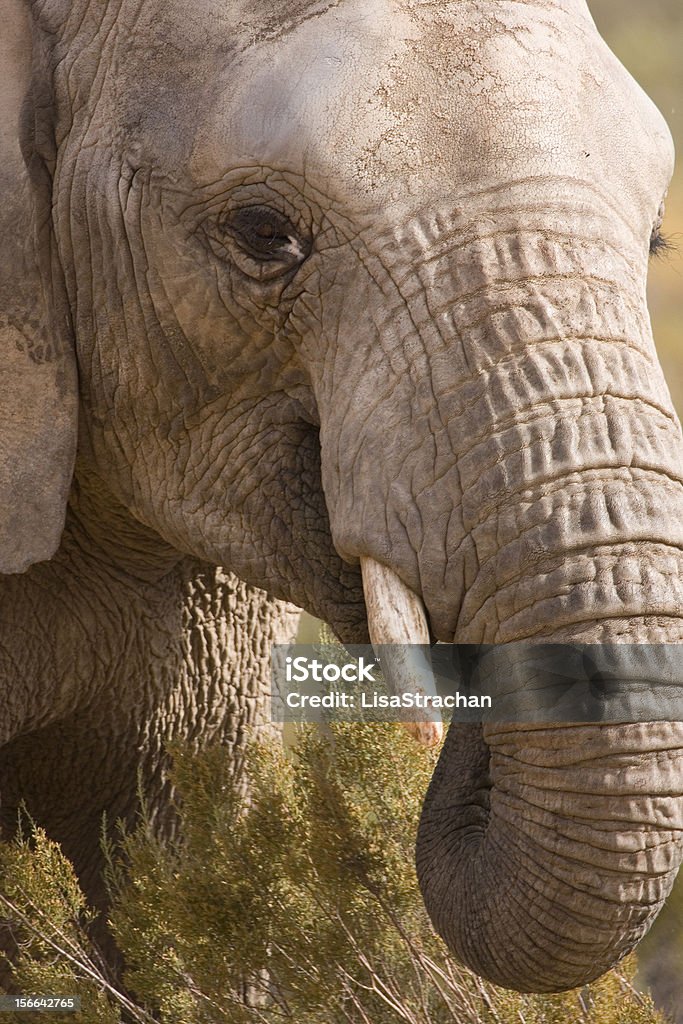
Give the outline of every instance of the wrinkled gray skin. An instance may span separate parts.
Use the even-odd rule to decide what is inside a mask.
[[[310,609],[350,641],[368,637],[357,560],[367,555],[387,565],[425,601],[434,638],[465,643],[536,639],[639,642],[682,641],[683,504],[681,432],[654,352],[645,300],[648,247],[672,168],[672,142],[662,118],[599,39],[583,0],[336,0],[195,0],[46,0],[23,9],[10,0],[14,72],[3,94],[3,359],[0,476],[3,572],[2,604],[3,800],[11,808],[24,790],[87,874],[98,812],[130,810],[133,766],[141,759],[158,790],[159,737],[210,730],[239,738],[247,665],[259,670],[269,638],[286,633],[286,615],[257,596],[237,624],[239,591],[223,609],[221,579],[195,561],[223,564],[249,584]],[[680,860],[683,823],[683,724],[451,729],[426,802],[418,843],[418,869],[428,911],[448,942],[477,972],[520,990],[553,990],[580,984],[603,972],[639,940],[667,896]],[[76,440],[78,455],[62,534]]]

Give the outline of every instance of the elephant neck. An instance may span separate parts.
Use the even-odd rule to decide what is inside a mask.
[[[100,702],[133,700],[138,721],[163,719],[175,733],[192,733],[194,719],[216,704],[215,725],[219,730],[231,705],[233,722],[245,717],[238,698],[241,674],[248,668],[253,705],[248,716],[264,718],[271,643],[288,641],[296,629],[292,607],[270,599],[227,572],[180,553],[117,506],[102,507],[103,491],[80,478],[74,485],[60,549],[51,561],[38,564],[22,575],[0,577],[0,696],[5,710],[0,721],[0,742],[74,716]]]
[[[183,607],[186,602],[188,581],[198,569],[178,557],[150,562],[145,575],[143,557],[125,556],[120,534],[107,535],[103,525],[101,538],[89,530],[80,511],[69,510],[59,550],[51,561],[34,564],[25,574],[0,577],[0,698],[4,704],[0,724],[0,745],[20,733],[41,729],[103,699],[107,693],[124,692],[133,685],[140,687],[139,700],[145,701],[145,691],[155,688],[160,672],[182,668]],[[121,559],[113,558],[121,550]]]

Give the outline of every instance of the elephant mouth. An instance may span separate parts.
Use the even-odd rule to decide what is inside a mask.
[[[430,645],[431,639],[427,613],[422,599],[404,583],[394,571],[369,557],[362,557],[360,561],[370,638],[374,648],[382,648],[381,664],[391,691],[397,694],[435,691],[435,683],[428,659],[414,653],[413,648],[422,650]],[[439,712],[431,711],[424,721],[405,723],[407,729],[417,741],[427,746],[437,745],[443,739],[443,726]]]

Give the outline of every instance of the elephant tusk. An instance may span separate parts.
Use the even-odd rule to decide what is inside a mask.
[[[392,570],[368,557],[361,557],[360,562],[370,637],[373,647],[391,645],[397,649],[382,653],[381,662],[385,677],[392,691],[397,694],[437,694],[431,663],[422,650],[429,647],[430,641],[425,609],[420,597],[407,587]],[[424,721],[409,721],[404,723],[407,730],[417,741],[426,746],[434,746],[443,739],[443,726],[439,712],[431,710]]]

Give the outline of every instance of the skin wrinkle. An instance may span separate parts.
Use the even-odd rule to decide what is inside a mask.
[[[458,192],[458,197],[453,206],[453,214],[462,216],[472,209],[474,200],[486,201],[474,206],[475,211],[481,208],[486,209],[486,202],[499,197],[506,198],[520,188],[524,190],[532,186],[550,186],[550,190],[541,203],[526,202],[507,206],[503,203],[495,202],[496,218],[510,213],[518,216],[523,224],[526,214],[534,212],[547,213],[562,209],[573,217],[582,214],[582,202],[577,194],[586,191],[598,200],[598,205],[593,203],[592,216],[596,216],[595,209],[606,205],[611,216],[600,217],[609,228],[616,217],[621,222],[621,226],[629,232],[630,240],[638,248],[643,241],[635,231],[632,222],[604,188],[579,177],[555,174],[551,178],[544,174],[513,178],[503,183],[491,183],[473,190],[464,189]],[[557,195],[564,185],[570,186],[573,201],[560,205]]]
[[[499,605],[504,595],[506,587],[517,594],[524,583],[533,583],[534,576],[531,570],[527,577],[515,574],[506,582],[496,580],[495,591],[482,600],[478,598],[471,614],[467,618],[468,604],[464,603],[457,626],[459,633],[467,636],[479,618],[487,623],[487,604]],[[588,543],[576,547],[567,553],[573,558],[576,571],[580,564],[577,557],[585,552],[587,563],[602,559],[609,559],[615,562],[619,560],[619,546],[612,544],[609,549]],[[503,629],[499,628],[496,633],[497,639],[489,642],[501,643],[525,638],[524,630],[514,630],[514,617],[496,612],[494,621],[504,627],[506,640],[502,639]],[[539,615],[535,630],[528,624],[529,636],[553,635],[553,629],[547,616]],[[562,625],[584,626],[589,624],[591,620],[569,615],[566,611]],[[535,599],[529,601],[520,609],[516,609],[515,616],[535,608],[542,602],[538,594]],[[549,606],[559,603],[563,596],[561,592],[550,598],[543,598],[543,603]],[[648,539],[641,542],[641,548],[657,547],[658,541]],[[623,618],[623,612],[616,614],[605,611],[602,619]],[[543,569],[541,555],[535,570]],[[672,545],[668,542],[660,546],[670,551]],[[667,610],[667,617],[675,617],[673,610]],[[572,581],[572,590],[576,593],[577,581]],[[671,573],[671,583],[675,582],[678,577]],[[648,614],[654,618],[656,614],[654,610]],[[479,561],[480,574],[484,563]],[[590,577],[583,582],[593,582]],[[470,589],[474,591],[475,579]],[[631,545],[622,545],[628,549]],[[487,589],[493,589],[487,583]],[[470,640],[466,642],[484,642]]]
[[[531,299],[521,292],[519,282],[510,282],[506,285],[490,285],[478,291],[472,298],[483,299],[488,306],[486,314],[469,322],[464,319],[464,303],[457,308],[457,319],[452,310],[440,309],[434,312],[441,321],[445,314],[450,314],[449,325],[457,335],[466,352],[465,339],[470,335],[468,343],[470,350],[474,347],[471,334],[481,327],[487,328],[499,338],[502,331],[495,327],[496,318],[514,320],[515,315],[524,312],[532,317],[535,313],[539,326],[555,328],[549,338],[563,341],[569,344],[585,335],[585,330],[577,329],[572,338],[552,324],[542,324],[538,311],[544,309],[539,302],[539,291],[531,292]],[[605,292],[601,296],[605,310],[601,318],[608,321],[610,305],[614,308],[610,294],[613,285],[608,287],[608,283],[593,280],[592,284],[605,286]],[[648,358],[653,368],[657,365],[651,352],[643,352],[636,342],[621,338],[610,338],[615,343],[623,343],[625,347],[638,351],[643,358]],[[541,281],[550,294],[563,283],[559,275]],[[495,368],[496,362],[503,362],[506,357],[520,355],[511,344],[510,350],[498,360],[491,363],[487,369]],[[587,297],[594,299],[594,294],[587,291],[580,294],[583,300]],[[467,363],[471,376],[475,376],[470,356]],[[499,290],[507,300],[501,305],[497,294]],[[541,279],[529,283],[531,288],[537,289]],[[624,305],[622,309],[632,316],[634,312]],[[426,320],[418,325],[422,329],[430,323]],[[544,320],[548,320],[546,307],[542,315]],[[602,323],[603,331],[609,323]],[[600,290],[596,288],[595,295],[600,295]],[[564,281],[568,283],[573,279],[568,277]],[[516,333],[523,333],[516,326]],[[476,341],[480,340],[475,333]]]
[[[612,489],[599,497],[599,504],[586,507],[584,502],[585,496],[580,490],[571,492],[565,507],[561,505],[552,506],[545,500],[542,508],[538,509],[540,502],[529,503],[535,514],[526,527],[529,532],[550,526],[550,514],[557,516],[560,511],[571,512],[578,508],[579,513],[592,512],[592,521],[585,525],[579,547],[589,548],[591,544],[590,525],[597,531],[602,527],[608,527],[603,515],[607,506],[607,496],[611,501],[616,497],[626,500],[634,497],[632,489],[628,482],[621,481],[617,488],[617,481],[612,481]],[[498,556],[506,544],[515,545],[519,543],[522,534],[517,528],[519,520],[512,515],[507,514],[504,524],[500,519],[495,523]],[[680,526],[678,525],[669,533],[664,525],[658,525],[656,516],[653,522],[647,524],[642,529],[652,528],[665,535],[662,542],[677,550],[680,544]],[[657,540],[656,534],[647,532],[640,537],[633,528],[627,537],[622,538],[622,543],[626,543],[644,540],[651,543]],[[490,538],[494,533],[486,521],[480,529],[472,529],[472,535],[483,539]],[[657,497],[661,498],[661,490],[653,489],[649,495],[653,500],[648,511],[656,510]],[[618,543],[617,536],[609,530],[602,543]],[[576,548],[572,547],[572,538],[566,538],[569,544],[568,553],[574,553]],[[594,550],[599,546],[596,542],[592,544]],[[647,491],[643,490],[643,494],[647,496]],[[552,548],[548,553],[552,556]]]
[[[146,324],[170,322],[178,337],[184,344],[184,351],[191,351],[191,340],[183,330],[180,324],[173,314],[173,304],[166,290],[163,279],[154,275],[153,279],[155,287],[148,287],[152,276],[152,266],[145,248],[144,234],[142,230],[142,216],[143,198],[141,193],[139,202],[137,206],[136,233],[132,236],[139,240],[139,249],[144,262],[138,282],[138,294],[150,297],[147,311],[140,307]],[[189,374],[187,370],[187,366],[182,364],[176,356],[178,345],[171,350],[175,359],[179,374],[185,377],[189,386]],[[199,364],[199,360],[195,359],[193,369]],[[130,235],[126,231],[126,235],[130,240]]]
[[[538,280],[547,281],[569,281],[579,275],[582,281],[602,283],[612,289],[616,283],[614,279],[605,278],[582,267],[570,274],[553,271],[547,272],[537,278],[531,273],[526,272],[518,279],[487,280],[484,284],[472,291],[461,291],[459,295],[459,305],[487,292],[488,289],[523,284],[535,284]],[[439,260],[455,256],[460,249],[465,249],[474,244],[480,246],[482,241],[488,241],[507,236],[511,232],[511,228],[506,228],[505,231],[497,231],[475,241],[469,240],[459,246],[454,246],[451,242],[448,249],[432,259]],[[412,300],[418,292],[411,293],[405,292],[400,294],[406,302]],[[429,265],[430,257],[423,258],[421,254],[420,265],[421,269]],[[526,228],[520,233],[541,233],[541,229]],[[419,286],[419,279],[414,279],[415,286]],[[635,304],[629,308],[641,310]],[[624,301],[623,295],[619,298]],[[515,262],[519,261],[518,255]]]
[[[522,759],[496,754],[491,763],[500,774],[499,789],[501,796],[519,798],[528,784],[530,794],[529,809],[537,805],[545,810],[551,797],[563,802],[575,795],[584,794],[590,798],[602,796],[605,774],[610,784],[610,791],[644,802],[650,812],[659,805],[664,809],[666,799],[675,794],[677,764],[669,765],[663,776],[659,756],[650,755],[647,760],[633,751],[627,760],[624,756],[615,761],[607,756],[597,765],[583,763],[578,771],[572,766],[545,764],[541,767]],[[599,799],[587,800],[582,815],[574,816],[577,823],[596,816],[600,819]],[[633,811],[630,807],[628,816],[624,815],[623,820],[633,822]],[[647,775],[651,770],[657,774],[652,779]]]
[[[527,343],[531,345],[561,340],[566,344],[584,340],[602,340],[598,337],[594,339],[592,335],[587,336],[578,331],[574,336],[568,337],[563,332],[551,336],[538,339],[528,339]],[[503,306],[488,311],[481,321],[471,323],[457,330],[459,338],[463,337],[465,333],[480,326],[496,316],[509,314],[511,308],[509,303]],[[476,377],[481,370],[488,372],[494,370],[500,362],[505,362],[510,356],[518,358],[520,352],[512,348],[506,349],[500,359],[493,361],[489,361],[480,368],[476,372],[468,365],[470,379]],[[603,340],[617,341],[627,348],[633,348],[644,358],[649,358],[650,352],[645,353],[636,345],[620,338],[602,339]],[[457,384],[452,384],[453,392],[469,384],[470,380],[465,379]],[[501,331],[496,333],[500,337]],[[670,419],[673,414],[669,413]],[[521,304],[518,308],[522,308]]]
[[[524,817],[535,809],[545,813],[554,795],[552,788],[538,788],[530,779],[527,785],[522,781],[516,785],[505,777],[501,777],[501,798],[513,805],[510,812],[522,832]],[[636,805],[641,804],[642,823],[646,824],[656,818],[663,817],[657,811],[676,799],[677,789],[674,783],[669,788],[669,792],[661,793],[657,799],[649,798],[644,801],[642,789],[631,791],[629,787],[612,786],[609,793],[613,799],[620,798],[622,807],[627,808],[630,813],[614,820],[621,821],[622,827],[640,819]],[[587,785],[573,785],[572,780],[559,777],[557,781],[557,791],[561,789],[567,809],[571,805],[595,803],[595,813],[578,819],[577,823],[591,829],[594,836],[600,825],[598,805],[604,797],[604,787],[597,779],[592,791]],[[650,847],[629,847],[629,854],[638,853],[648,854],[645,858],[639,858],[644,870],[650,867],[652,874],[665,874],[675,866],[675,848],[671,845],[680,829],[674,826],[661,842],[666,843],[666,862],[657,867],[652,865]],[[566,848],[565,837],[560,837],[554,825],[547,828],[547,835],[552,836],[554,846],[545,848],[542,840],[535,840],[535,845],[548,853],[557,855]],[[624,884],[623,873],[614,865],[605,864],[605,873],[608,880],[620,885]],[[598,847],[582,838],[571,843],[583,852],[585,845],[597,851]],[[632,836],[636,838],[639,834],[635,826],[631,833],[620,831],[620,837]],[[608,856],[619,851],[611,846],[604,849]],[[567,854],[568,859],[579,861],[579,857],[572,852]],[[529,816],[527,824],[538,823]],[[553,822],[559,814],[553,813]]]
[[[533,638],[538,639],[553,636],[547,626],[537,625],[540,619],[547,617],[546,609],[556,614],[560,611],[564,619],[564,630],[571,628],[573,637],[585,636],[585,642],[602,642],[604,637],[610,637],[609,643],[623,642],[622,638],[629,635],[626,625],[620,634],[608,629],[610,622],[614,620],[624,622],[631,620],[635,626],[638,621],[651,626],[672,630],[673,626],[679,628],[683,615],[666,609],[658,611],[656,606],[646,615],[639,616],[629,609],[628,605],[637,607],[642,593],[649,594],[650,587],[632,585],[631,590],[635,592],[634,600],[627,602],[622,599],[620,611],[612,612],[605,610],[601,615],[599,630],[595,626],[594,620],[587,616],[585,607],[572,613],[568,608],[569,602],[562,594],[548,598],[540,598],[511,614],[506,610],[505,614],[498,613],[498,622],[502,624],[495,632],[489,631],[484,635],[493,637],[482,642],[498,644],[519,641]],[[533,625],[529,623],[530,616],[525,613],[532,612]],[[582,587],[587,590],[585,582]],[[580,589],[576,584],[575,591]],[[636,639],[630,642],[640,642]]]
[[[551,837],[555,834],[552,829],[547,829],[538,834],[532,853],[521,840],[522,832],[513,831],[506,841],[505,855],[510,856],[511,851],[517,850],[522,861],[531,865],[530,876],[536,880],[538,888],[532,888],[534,899],[548,903],[544,890],[548,884],[546,863],[552,859],[553,866],[561,863],[564,874],[556,874],[552,876],[560,886],[572,885],[572,871],[583,876],[587,875],[586,867],[596,869],[596,862],[574,856],[574,851],[569,851],[563,843],[561,851],[561,858],[552,858],[558,851],[553,841],[545,845],[542,839],[546,836]],[[610,892],[609,885],[590,887],[589,894],[596,907],[592,916],[600,922],[600,914],[605,912],[610,904],[618,906],[620,902],[618,892]],[[603,863],[604,858],[597,861],[601,873],[607,881],[624,882],[619,872],[612,869],[609,863]],[[590,843],[581,843],[581,847],[587,854],[591,849]],[[575,960],[569,955],[566,962],[581,963],[580,957]],[[520,842],[515,844],[515,835],[520,835]],[[552,856],[541,859],[542,852]],[[654,877],[665,872],[651,872]],[[539,945],[538,949],[543,950],[543,945]],[[544,922],[538,920],[542,928]]]
[[[683,615],[671,613],[667,610],[666,614],[662,615],[655,612],[642,616],[620,613],[605,613],[601,615],[601,624],[605,626],[601,635],[608,637],[610,643],[647,643],[648,631],[655,629],[665,631],[683,620]],[[508,619],[505,623],[505,629],[501,628],[488,639],[488,635],[483,629],[480,635],[481,639],[472,642],[497,644],[525,640],[539,639],[548,637],[547,628],[542,626],[529,626],[526,622],[517,626]],[[581,618],[577,615],[566,617],[565,636],[562,630],[556,630],[552,635],[558,643],[581,634],[597,637],[586,642],[599,642],[599,636],[589,629],[594,625],[594,617]],[[543,613],[543,606],[551,607],[555,610],[558,602],[549,601],[545,602],[538,601],[538,605]],[[623,623],[622,629],[606,628],[617,622]],[[636,633],[636,628],[641,623],[644,627],[640,636]],[[507,616],[500,616],[500,621],[505,620]]]
[[[559,964],[574,970],[593,949],[583,949],[580,937],[572,949],[561,946],[561,923],[553,912],[547,897],[540,890],[541,885],[552,894],[558,895],[567,886],[558,879],[554,890],[550,887],[555,880],[539,873],[536,883],[537,887],[527,883],[524,891],[520,893],[516,905],[520,912],[521,923],[524,918],[525,907],[530,905],[534,909],[539,925],[540,934],[534,937],[533,949],[537,958],[537,966],[547,973],[547,950],[551,949]],[[577,918],[594,933],[604,932],[604,915],[609,911],[614,915],[614,906],[600,895],[596,894],[593,898],[597,905],[593,914],[587,915],[577,914]],[[612,945],[609,934],[605,934],[596,951],[604,955]],[[531,880],[535,878],[533,870],[529,872]]]
[[[594,544],[591,546],[587,543],[584,547],[580,547],[569,552],[576,559],[584,552],[589,551],[591,547],[598,552],[594,557],[601,566],[604,572],[605,563],[614,558],[614,550],[624,550],[624,545],[610,544],[611,553],[602,554],[600,547]],[[522,593],[528,591],[528,587],[529,577],[520,576],[513,572],[515,591],[517,593]],[[564,585],[560,585],[559,581],[555,581],[556,585],[560,587],[561,592],[558,597],[569,597],[568,588]],[[669,549],[670,556],[673,551],[677,550],[675,546],[670,542],[658,542],[661,547]],[[659,573],[665,577],[670,577],[675,578],[675,574],[670,568],[668,572],[664,569],[659,568]],[[498,592],[499,600],[503,596],[505,580],[499,583]],[[544,558],[542,548],[537,548],[537,561],[542,563]],[[583,581],[573,580],[572,583],[573,588],[577,588],[580,584],[590,582],[585,580]],[[572,568],[574,572],[578,572],[580,563],[578,559]],[[624,585],[634,586],[634,580],[624,581]],[[657,543],[656,539],[652,543],[648,538],[648,544],[653,545],[656,549]],[[647,562],[640,560],[644,570],[647,566]],[[552,576],[549,570],[547,585],[548,585]],[[556,569],[555,574],[559,573],[561,569]],[[518,602],[515,610],[519,610]],[[495,568],[500,571],[498,566]],[[670,582],[674,582],[673,578]],[[512,582],[508,579],[508,583]]]
[[[118,187],[121,223],[120,237],[127,248],[127,254],[128,272],[137,285],[135,294],[143,295],[147,292],[146,281],[149,266],[149,262],[144,246],[144,240],[141,230],[141,208],[143,201],[144,180],[140,169],[134,171],[127,183],[124,194],[124,202],[121,204],[121,186],[124,180],[119,176]],[[134,257],[132,237],[140,238],[140,254],[144,262],[142,267],[138,269],[138,262]],[[132,214],[135,218],[137,232],[133,237],[126,227]],[[144,319],[144,311],[141,302],[139,308],[140,317]],[[140,287],[145,279],[145,288]],[[134,188],[137,180],[138,189]],[[137,276],[141,271],[142,277]]]
[[[654,424],[659,428],[649,436],[637,429],[637,418],[624,414],[631,411],[631,405],[618,400],[605,407],[599,395],[591,401],[572,399],[569,410],[566,402],[552,408],[553,418],[547,413],[521,423],[514,423],[496,433],[487,446],[486,439],[477,439],[461,456],[461,477],[466,483],[465,504],[469,515],[479,513],[477,521],[482,522],[487,500],[491,496],[497,502],[507,495],[533,495],[533,489],[543,482],[551,492],[557,479],[576,473],[592,474],[595,469],[611,469],[618,477],[620,473],[641,470],[659,473],[665,483],[681,484],[681,475],[675,475],[658,452],[659,442],[667,439],[668,423]],[[612,417],[622,429],[618,445],[609,421]],[[564,413],[564,420],[555,419],[557,412]],[[519,487],[511,491],[516,477]]]
[[[393,287],[397,290],[400,298],[406,303],[388,269],[385,265],[380,255],[376,252],[371,258],[374,265],[378,263],[385,276],[384,280],[388,280]],[[430,397],[432,402],[427,404],[438,411],[439,407],[436,395],[432,389]],[[418,337],[420,337],[416,324],[409,306],[408,307],[408,315],[412,325]],[[444,425],[443,420],[439,419],[437,425],[437,429],[444,433]],[[360,250],[356,249],[356,254],[359,256],[364,267],[368,269]],[[373,280],[381,287],[381,283],[371,270],[370,272]],[[426,351],[423,346],[418,354],[426,359]],[[437,436],[435,431],[430,422],[428,425],[433,437]],[[413,364],[411,360],[408,364],[408,368],[412,371]],[[457,474],[457,460],[454,467]],[[427,373],[427,379],[430,380],[429,376]],[[351,475],[353,478],[353,470]]]
[[[651,416],[653,412],[664,418],[675,427],[679,426],[677,419],[668,409],[649,399],[645,399],[642,394],[635,393],[627,394],[621,394],[611,390],[607,390],[598,395],[592,395],[570,394],[555,396],[543,404],[555,406],[550,412],[556,413],[559,406],[565,402],[596,400],[605,396],[615,401],[638,402]],[[512,418],[508,420],[503,419],[497,427],[497,433],[512,429],[520,423],[517,419]],[[483,442],[486,436],[482,433],[480,437],[476,438],[475,443]],[[522,424],[532,422],[532,420],[521,420]],[[465,419],[466,413],[462,412],[461,418]],[[452,417],[451,424],[458,417]],[[533,407],[535,413],[538,407]]]
[[[575,234],[570,235],[557,230],[551,230],[547,228],[519,227],[519,221],[523,214],[532,211],[515,209],[511,211],[518,220],[516,224],[484,233],[479,232],[475,237],[470,237],[453,244],[449,236],[443,235],[438,238],[438,242],[444,247],[433,253],[425,246],[418,249],[420,260],[420,273],[442,259],[464,253],[469,247],[510,237],[519,244],[525,236],[539,235],[543,241],[555,240],[570,243],[574,251],[579,243],[598,246],[604,251],[608,251],[622,261],[626,269],[635,276],[635,266],[622,251],[602,237],[579,236]],[[476,290],[459,296],[459,301],[463,302],[474,297],[487,288],[490,282]],[[409,283],[414,280],[414,274],[406,272],[405,281]],[[614,281],[596,277],[594,279],[613,286]],[[547,218],[548,211],[537,208],[533,212],[544,213]],[[473,227],[469,226],[461,231],[471,231]],[[403,282],[399,280],[399,286],[403,287]],[[550,263],[546,256],[546,265]],[[521,280],[527,280],[526,274]],[[503,281],[495,283],[513,283]],[[583,270],[577,270],[578,275]],[[406,292],[407,297],[413,297]]]
[[[480,370],[479,374],[443,396],[443,401],[455,407],[451,422],[461,419],[466,421],[474,403],[481,404],[486,408],[490,390],[496,384],[507,398],[505,383],[515,384],[520,381],[519,368],[524,366],[525,361],[529,363],[529,370],[539,372],[545,363],[552,365],[551,358],[537,346],[531,346],[527,360],[519,355],[516,360],[506,359]],[[522,413],[530,407],[536,412],[545,405],[552,404],[556,407],[567,401],[597,402],[606,398],[614,400],[637,401],[648,411],[653,410],[678,428],[676,417],[667,409],[654,402],[642,398],[642,380],[647,380],[647,367],[634,392],[626,394],[606,389],[604,385],[595,385],[592,381],[594,393],[574,393],[554,395],[549,387],[552,397],[533,393],[534,382],[530,372],[523,384],[532,397],[521,409]],[[581,363],[576,359],[573,364],[580,369],[589,369],[592,361],[594,366],[602,368],[596,357],[602,359],[603,353],[586,346],[580,347],[588,352]],[[504,422],[489,436],[498,437],[502,432],[516,427],[519,421],[515,418]],[[624,352],[619,353],[612,349],[613,368],[625,363]],[[562,366],[565,375],[571,364],[565,356]],[[514,395],[509,408],[514,409],[518,395]],[[481,435],[474,443],[486,440],[486,435]],[[635,363],[635,357],[628,352],[628,359]],[[556,387],[559,382],[551,380],[550,384]]]
[[[529,874],[537,880],[540,889],[548,884],[548,872],[544,865],[550,862],[554,865],[562,864],[561,872],[550,876],[565,887],[571,887],[575,877],[589,878],[597,871],[604,875],[605,885],[587,883],[584,891],[596,909],[591,915],[599,922],[602,914],[617,911],[623,899],[623,874],[612,868],[611,863],[616,851],[608,851],[606,856],[597,856],[598,850],[587,840],[568,847],[567,843],[558,844],[552,840],[556,834],[553,827],[540,828],[536,821],[527,821],[527,829],[536,831],[538,838],[531,853],[520,841],[519,848],[520,859],[533,865]],[[661,884],[676,864],[670,861],[658,868],[647,856],[638,856],[639,867],[634,873],[632,884],[647,912],[654,908],[659,909],[663,901],[659,895]],[[514,806],[518,821],[524,821],[520,806]],[[573,953],[577,958],[574,962],[580,965],[582,953],[578,950]],[[667,840],[670,847],[675,840],[675,833],[670,833]],[[577,856],[575,847],[581,849],[587,856],[581,857]],[[512,838],[509,845],[514,849],[515,843]],[[606,928],[606,938],[610,941],[609,932]],[[540,898],[547,903],[547,895]],[[597,855],[590,858],[591,852]]]
[[[620,617],[608,617],[604,636],[609,636],[609,642],[614,644],[627,643],[633,644],[638,643],[647,644],[654,630],[664,632],[679,625],[677,616],[660,615]],[[578,620],[568,626],[566,630],[559,628],[556,634],[556,642],[571,642],[576,627],[586,635],[589,627],[589,620],[580,621]]]
[[[573,849],[579,847],[586,850],[585,863],[594,865],[599,860],[603,869],[611,874],[612,870],[608,862],[627,849],[629,854],[642,853],[646,861],[643,874],[659,880],[675,867],[674,853],[677,837],[676,830],[659,832],[657,845],[653,846],[650,841],[638,847],[638,831],[623,833],[625,842],[619,847],[612,845],[600,845],[599,840],[603,833],[597,830],[596,822],[588,820],[584,823],[580,838],[569,837]],[[562,830],[563,823],[570,819],[547,815],[548,821],[541,821],[538,816],[533,816],[527,813],[527,808],[517,801],[510,811],[529,830],[537,829],[546,839],[546,851],[551,856],[562,855],[566,847],[564,834]],[[593,849],[599,855],[590,860],[589,855]],[[660,864],[659,857],[660,852],[664,857]],[[575,859],[577,864],[582,864],[581,859]],[[623,822],[618,822],[619,827],[623,828]],[[626,839],[633,840],[627,846]]]
[[[543,807],[528,806],[524,800],[517,798],[510,807],[509,816],[513,816],[527,830],[537,829],[543,835],[547,852],[552,855],[561,854],[567,843],[586,852],[586,860],[592,848],[602,856],[612,857],[622,849],[645,853],[657,853],[664,851],[669,866],[653,873],[662,874],[671,869],[672,847],[676,839],[676,829],[659,833],[655,837],[650,833],[641,832],[635,829],[624,834],[622,821],[612,823],[612,830],[606,829],[593,819],[575,821],[567,816],[552,814]],[[615,835],[619,837],[619,843],[614,842]]]
[[[491,300],[491,293],[511,291],[519,289],[522,278],[489,282],[469,294],[463,294],[459,301],[460,309],[467,302],[484,296],[487,300],[487,314],[483,320],[470,323],[460,328],[463,334],[469,329],[475,328],[500,312],[509,312],[512,304],[508,302],[498,307],[494,306]],[[524,284],[529,286],[530,290],[536,289],[540,283],[545,286],[580,281],[588,285],[602,285],[608,291],[614,288],[614,282],[606,278],[601,278],[594,274],[582,273],[578,272],[564,275],[556,273],[534,276],[529,274],[523,278]],[[437,308],[434,312],[435,318],[448,310]],[[541,292],[535,291],[531,293],[538,301],[542,296]],[[630,307],[624,303],[624,308],[629,312],[633,312],[636,307]],[[558,336],[566,340],[573,340],[561,335],[558,331]],[[422,329],[423,324],[419,324],[417,329]],[[425,323],[431,322],[426,319]]]
[[[566,415],[562,408],[564,404],[582,402],[582,409],[580,415],[585,415],[585,404],[592,399],[579,396],[572,396],[550,402],[545,404],[550,407],[545,411],[543,406],[530,409],[528,419],[521,417],[515,420],[503,421],[499,426],[495,435],[495,439],[517,428],[523,428],[539,422],[547,421],[550,415],[555,419]],[[477,446],[487,440],[486,435],[474,438],[472,447],[465,450],[460,461],[464,461],[473,452]],[[647,409],[649,408],[640,398],[635,399],[622,399],[632,404],[642,405]],[[661,415],[660,410],[655,407],[650,406],[650,416],[654,412]],[[670,417],[664,413],[668,428]],[[619,397],[615,401],[623,401]],[[676,477],[670,477],[676,482]]]
[[[545,475],[543,479],[543,497],[551,497],[560,493],[564,487],[573,483],[579,483],[579,473],[567,471],[552,477]],[[496,501],[495,507],[483,511],[491,515],[496,511],[516,505],[533,505],[538,501],[538,497],[522,497],[522,491],[509,491],[505,496],[495,495]],[[591,482],[612,482],[615,478],[614,474],[615,464],[585,467],[581,471],[582,480],[587,484]],[[650,473],[658,479],[665,474],[658,466],[649,467],[640,465],[631,467],[618,467],[624,472],[629,472],[633,479],[640,479],[639,473],[645,474]],[[485,524],[486,517],[475,520],[468,520],[468,528],[473,530],[478,526]],[[669,477],[670,482],[680,485],[680,480]],[[526,481],[523,486],[527,486]]]
[[[575,962],[570,950],[558,949],[557,942],[558,934],[550,928],[536,914],[536,920],[542,934],[532,936],[530,942],[526,943],[521,952],[517,948],[516,956],[526,962],[529,966],[533,965],[546,973],[550,950],[558,963],[572,964]],[[541,893],[541,884],[547,892],[550,886],[550,881],[547,876],[535,877],[536,884],[532,886],[525,881],[525,890],[517,892],[512,888],[506,892],[506,898],[509,900],[512,914],[517,910],[519,917],[519,929],[521,930],[529,908],[543,901],[547,906],[552,906],[549,899]],[[498,847],[496,841],[487,837],[488,842],[498,856],[507,860],[511,854],[507,844],[513,845],[513,840],[506,836],[506,848]],[[496,957],[499,949],[502,953],[500,965],[504,970],[506,961],[504,937],[500,936],[500,940],[491,944],[491,953]],[[473,915],[467,922],[467,935],[476,935],[476,919]],[[596,910],[595,919],[602,923]],[[476,885],[478,880],[473,880],[470,884]],[[529,875],[534,879],[534,874],[532,870]],[[529,973],[537,973],[532,969]]]
[[[633,736],[623,749],[618,746],[598,756],[593,756],[590,751],[580,747],[578,740],[558,751],[557,746],[557,728],[574,729],[573,725],[567,723],[551,726],[541,722],[527,731],[525,747],[520,748],[516,741],[516,733],[512,732],[512,726],[501,723],[487,726],[487,735],[496,745],[496,757],[519,764],[522,772],[527,765],[541,770],[547,768],[573,769],[582,771],[587,766],[597,770],[611,766],[615,772],[636,762],[644,766],[647,759],[638,746],[641,740],[641,727],[630,729]],[[662,729],[652,741],[647,757],[668,762],[680,756],[680,747],[666,731],[671,731],[671,723],[662,723]],[[617,828],[613,819],[604,819],[601,824],[607,830]],[[650,834],[642,833],[642,840],[653,841],[657,837]],[[610,728],[610,723],[604,723],[601,727],[604,731]],[[579,820],[575,815],[572,821]]]

